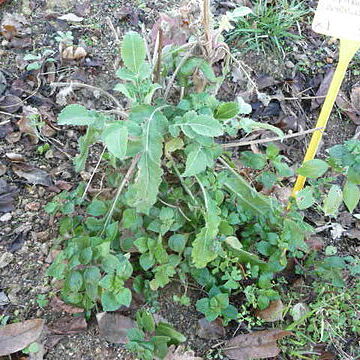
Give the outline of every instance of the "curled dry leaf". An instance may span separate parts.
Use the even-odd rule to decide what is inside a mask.
[[[18,111],[22,106],[22,101],[19,97],[12,95],[6,95],[1,97],[0,98],[0,110],[12,114]]]
[[[5,356],[14,353],[23,349],[30,344],[38,339],[43,329],[44,324],[44,320],[40,319],[34,319],[32,320],[27,320],[23,322],[6,325],[0,328],[0,356]]]
[[[198,329],[197,334],[200,338],[209,339],[216,339],[221,338],[225,336],[225,329],[223,325],[222,320],[219,318],[214,321],[210,322],[205,319],[207,318],[203,318],[198,321]]]
[[[336,101],[337,107],[338,105],[340,109],[345,112],[345,113],[356,125],[360,125],[360,85],[359,87],[358,85],[353,87],[350,94],[350,101],[347,97],[343,92],[340,92],[337,97]]]
[[[62,52],[61,55],[62,59],[67,60],[79,60],[85,58],[87,54],[86,50],[82,47],[67,46]]]
[[[31,165],[28,165],[23,163],[19,163],[13,165],[12,169],[16,175],[17,175],[26,179],[28,183],[35,185],[51,186],[53,183],[51,178],[49,174],[45,171],[35,167]]]
[[[54,334],[63,335],[67,335],[76,334],[86,330],[87,329],[87,325],[86,321],[84,317],[80,317],[64,316],[49,326],[49,330]]]
[[[31,116],[38,115],[39,115],[39,113],[37,109],[33,107],[29,106],[25,106],[23,109],[23,113],[21,119],[17,122],[20,132],[24,134],[24,135],[28,135],[31,143],[36,144],[38,143],[39,139],[34,128],[34,125],[31,124]]]
[[[98,323],[100,334],[101,336],[111,343],[124,344],[128,342],[126,335],[129,329],[133,328],[137,325],[133,320],[128,317],[122,315],[118,313],[113,313],[103,312],[97,314],[96,317]]]
[[[326,73],[323,79],[317,92],[316,91],[316,96],[312,101],[311,106],[311,110],[315,110],[323,104],[332,80],[334,73],[335,69],[331,68]]]
[[[272,322],[279,321],[283,320],[283,314],[284,306],[280,298],[277,300],[271,301],[269,306],[265,309],[263,310],[257,310],[256,312],[256,316],[268,322]]]
[[[84,309],[69,305],[65,303],[57,297],[53,297],[50,303],[50,306],[56,311],[63,311],[70,314],[75,314],[84,312]]]
[[[16,153],[7,153],[4,155],[8,158],[7,159],[13,162],[23,162],[25,161],[25,157],[23,155]]]
[[[63,15],[59,17],[58,18],[58,19],[70,22],[79,22],[83,21],[84,18],[78,16],[72,13],[68,13],[68,14]]]
[[[7,184],[6,180],[0,179],[0,213],[2,212],[4,213],[12,211],[15,207],[14,205],[15,197],[18,192],[17,188],[14,186]]]
[[[5,39],[9,41],[8,46],[18,48],[23,47],[26,42],[28,46],[30,41],[31,44],[31,39],[27,38],[27,39],[23,38],[31,33],[30,27],[27,27],[28,23],[27,19],[22,15],[15,13],[11,14],[9,13],[5,13],[2,20],[0,27],[0,33]]]
[[[164,360],[204,360],[200,357],[196,357],[193,351],[191,350],[185,350],[185,347],[181,345],[176,348],[175,345],[171,345],[168,350],[168,352]]]
[[[284,337],[293,334],[289,331],[277,329],[270,330],[258,331],[248,334],[239,335],[227,342],[224,351],[225,355],[231,359],[238,360],[263,359],[274,357],[280,353],[280,350],[277,345],[276,341]]]

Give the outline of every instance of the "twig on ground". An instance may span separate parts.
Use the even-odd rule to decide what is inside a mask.
[[[320,128],[316,128],[303,131],[287,135],[283,137],[278,136],[278,137],[263,139],[248,141],[241,141],[222,144],[222,147],[225,148],[235,147],[252,145],[266,143],[274,141],[280,141],[304,135],[315,132],[315,131],[325,129],[322,127],[318,127]]]
[[[112,95],[108,92],[100,88],[90,85],[82,83],[76,82],[54,82],[49,85],[56,87],[59,87],[72,86],[80,88],[85,88],[94,91],[98,91],[112,100],[120,110],[119,110],[118,114],[121,114],[124,118],[128,118],[126,112],[120,111],[124,109],[123,108],[119,101]]]
[[[157,46],[156,53],[154,53],[154,57],[153,62],[155,64],[154,71],[154,81],[155,83],[159,83],[160,82],[161,64],[162,58],[161,58],[163,46],[163,30],[160,26],[158,33],[157,40]],[[156,55],[156,59],[155,57]]]
[[[0,111],[0,115],[1,114],[12,117],[21,118],[22,118],[22,116],[6,112]],[[1,121],[0,125],[3,125],[11,121],[12,120],[6,120],[2,122]]]
[[[116,43],[120,44],[120,40],[118,34],[118,33],[115,28],[112,22],[110,17],[108,17],[110,16],[106,17],[106,19],[110,28],[112,31],[115,37]]]

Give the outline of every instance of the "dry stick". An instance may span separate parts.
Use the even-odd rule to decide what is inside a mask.
[[[6,125],[6,124],[11,122],[11,120],[6,120],[2,122],[0,122],[0,126],[5,125]]]
[[[112,95],[108,92],[100,88],[90,85],[82,83],[76,82],[55,82],[51,83],[51,86],[59,87],[72,86],[89,89],[93,91],[98,91],[112,100],[116,105],[119,109],[123,110],[123,108],[119,101]],[[121,114],[124,118],[128,118],[126,112],[122,111],[119,110],[119,114]]]
[[[106,17],[106,19],[110,28],[112,31],[115,37],[116,43],[120,44],[120,40],[117,32],[112,22],[110,17]]]
[[[303,131],[283,136],[283,137],[278,136],[278,137],[264,139],[248,141],[242,141],[223,144],[222,145],[223,148],[228,148],[232,147],[245,146],[256,144],[260,144],[274,141],[283,140],[300,136],[312,133],[315,131],[324,129],[324,127],[318,127],[320,128],[316,128]]]
[[[174,72],[168,84],[165,92],[164,99],[167,100],[170,90],[175,80],[177,74],[186,61],[187,61],[192,54],[192,51],[196,45],[196,42],[184,56],[181,60]]]
[[[100,155],[99,159],[91,175],[85,189],[81,199],[84,200],[84,199],[92,181],[94,177],[101,162],[103,156],[106,150],[106,148],[105,146],[101,154]]]
[[[154,64],[153,60],[151,56],[151,53],[149,44],[147,40],[147,36],[145,26],[142,22],[141,25],[141,30],[144,42],[145,42],[145,47],[148,60],[151,66],[152,69]]]
[[[120,195],[126,184],[130,179],[134,171],[141,154],[137,154],[133,159],[129,168],[117,191],[116,195],[111,208],[108,214],[103,228],[101,234],[102,235],[106,228],[110,220],[115,208],[117,202]]]
[[[203,0],[203,20],[205,39],[206,43],[205,45],[207,53],[207,55],[210,59],[212,52],[212,31],[210,21],[211,21],[210,6],[209,0]]]
[[[160,25],[159,29],[157,38],[158,38],[157,56],[155,64],[154,73],[154,81],[155,83],[159,83],[160,81],[161,63],[162,59],[161,57],[163,45],[163,30]]]
[[[11,117],[15,117],[21,119],[23,116],[18,115],[6,112],[0,111],[0,114],[6,115]],[[5,120],[4,122],[0,123],[0,125],[3,125],[11,121],[9,120]]]

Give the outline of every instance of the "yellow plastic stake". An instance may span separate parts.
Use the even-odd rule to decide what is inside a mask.
[[[304,162],[314,159],[316,154],[325,129],[333,107],[348,67],[355,54],[360,48],[360,41],[342,39],[340,40],[339,61],[332,80],[324,103],[315,128],[321,128],[321,130],[316,130],[313,134],[311,140],[304,158]],[[298,192],[302,189],[306,181],[306,177],[299,175],[293,189],[292,196],[295,197]]]

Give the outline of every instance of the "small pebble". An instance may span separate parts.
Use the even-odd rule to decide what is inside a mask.
[[[11,220],[12,218],[12,217],[11,213],[6,213],[0,217],[0,222],[6,222]]]

